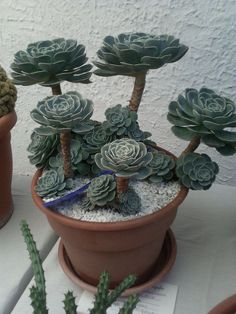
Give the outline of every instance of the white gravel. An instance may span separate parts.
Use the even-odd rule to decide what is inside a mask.
[[[173,200],[180,190],[180,183],[173,181],[166,183],[149,183],[145,181],[133,181],[131,180],[129,185],[136,191],[141,198],[141,208],[139,213],[135,215],[124,216],[121,214],[116,212],[111,209],[103,208],[99,208],[98,210],[88,211],[87,212],[81,208],[79,201],[73,203],[67,203],[62,206],[57,206],[57,211],[66,216],[72,217],[72,218],[84,221],[103,222],[108,222],[121,221],[128,220],[140,217],[145,215],[150,214],[162,208],[166,205]]]

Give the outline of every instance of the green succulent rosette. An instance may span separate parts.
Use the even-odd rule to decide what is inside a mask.
[[[151,133],[146,131],[142,131],[139,126],[138,122],[136,122],[133,128],[129,128],[127,131],[127,136],[130,138],[135,140],[136,141],[142,141],[146,142],[147,138],[148,138],[153,135]]]
[[[59,84],[60,82],[67,81],[75,83],[90,83],[90,77],[92,73],[90,72],[92,65],[86,63],[88,59],[86,56],[84,45],[78,44],[76,40],[71,39],[57,38],[58,39],[41,41],[29,44],[25,51],[18,51],[14,57],[14,61],[11,65],[13,81],[14,84],[27,86],[28,85],[39,84],[43,86],[51,86]]]
[[[56,149],[59,143],[59,137],[57,134],[47,135],[49,136],[41,135],[40,135],[35,132],[34,131],[31,135],[31,142],[28,147],[27,149],[30,154],[28,157],[30,161],[30,163],[34,165],[38,168],[43,168],[47,163],[50,157],[52,156]]]
[[[42,175],[39,179],[35,188],[36,193],[41,197],[53,197],[59,194],[66,188],[66,183],[62,167],[57,169],[55,169],[45,170]]]
[[[152,159],[152,153],[148,152],[146,146],[141,142],[137,142],[133,139],[123,138],[124,139],[119,139],[105,145],[101,149],[101,153],[97,153],[95,156],[95,161],[98,167],[103,170],[111,170],[115,172],[117,176],[124,177],[130,177],[135,175],[146,170],[148,165]]]
[[[111,108],[108,108],[105,112],[106,119],[103,123],[103,127],[106,131],[107,134],[110,135],[114,134],[118,136],[123,136],[127,135],[127,132],[133,130],[136,126],[136,122],[138,118],[137,113],[133,111],[132,112],[128,106],[123,107],[119,104]]]
[[[102,207],[113,201],[115,197],[116,193],[116,182],[114,176],[107,174],[109,175],[102,175],[95,178],[91,180],[91,182],[87,190],[87,194],[85,200],[83,200],[82,207],[87,210],[91,210],[95,208],[97,206]]]
[[[216,175],[219,171],[219,167],[218,167],[217,163],[213,162],[209,156],[205,154],[189,153],[182,156],[177,160],[176,169],[176,174],[180,181],[184,186],[193,190],[205,190],[209,189],[214,181],[215,181]]]
[[[110,36],[106,36],[103,41],[103,45],[97,52],[97,56],[101,61],[95,61],[94,63],[98,68],[94,73],[101,76],[125,75],[134,76],[140,72],[146,72],[150,69],[156,69],[161,67],[165,64],[175,62],[182,58],[187,51],[188,47],[179,43],[179,39],[177,39],[173,36],[167,35],[162,35],[158,36],[144,33],[122,33],[116,37]]]
[[[231,155],[236,153],[236,131],[229,131],[227,128],[236,127],[236,113],[235,104],[229,99],[215,93],[214,91],[207,88],[202,88],[198,91],[195,89],[185,89],[185,97],[180,94],[177,101],[172,101],[169,106],[168,120],[173,124],[172,130],[175,135],[185,140],[190,140],[195,137],[200,137],[203,142],[208,146],[216,148],[217,151],[224,155]]]
[[[121,193],[119,196],[119,209],[118,209],[121,214],[125,216],[129,215],[133,215],[137,214],[140,210],[141,206],[141,200],[139,196],[133,189],[129,188],[126,192]]]
[[[100,125],[100,126],[95,127],[92,131],[84,135],[83,140],[84,138],[84,146],[87,151],[91,154],[94,154],[100,152],[101,147],[107,143],[111,142],[113,138],[113,136],[108,135],[103,126]]]
[[[5,115],[9,113],[14,110],[16,99],[17,101],[17,92],[16,88],[13,84],[8,78],[4,69],[0,66],[0,118]]]
[[[173,158],[162,151],[153,151],[152,154],[153,157],[151,161],[148,166],[149,167],[151,168],[151,174],[148,178],[149,182],[159,183],[163,181],[168,181],[172,179],[174,174],[175,162]]]
[[[72,131],[79,134],[83,134],[93,129],[94,126],[92,122],[89,120],[93,112],[93,104],[91,100],[85,99],[77,92],[71,91],[64,94],[56,96],[47,97],[41,101],[37,104],[37,108],[31,112],[31,116],[33,120],[41,125],[41,127],[35,129],[35,132],[39,134],[46,135],[68,131]]]
[[[74,170],[80,169],[80,171],[83,171],[79,165],[82,161],[87,159],[89,155],[83,148],[81,142],[78,140],[72,139],[70,145],[70,156],[72,168]],[[58,152],[56,156],[54,156],[50,157],[49,162],[49,166],[52,168],[56,168],[63,167],[63,161],[61,149],[61,148],[60,144],[57,148]]]

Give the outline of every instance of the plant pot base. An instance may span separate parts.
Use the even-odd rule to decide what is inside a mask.
[[[165,275],[169,272],[173,265],[175,261],[177,250],[175,238],[170,228],[167,232],[161,252],[161,253],[156,263],[155,268],[150,277],[146,281],[141,284],[128,289],[121,296],[128,296],[135,293],[139,293],[152,287],[158,283],[161,282]],[[68,277],[76,284],[82,288],[93,293],[97,292],[96,286],[89,284],[81,279],[74,270],[71,264],[64,247],[63,243],[60,241],[58,252],[58,256],[60,264],[63,270]]]
[[[13,213],[13,205],[12,205],[5,215],[2,217],[0,217],[0,229],[6,224],[11,217]]]

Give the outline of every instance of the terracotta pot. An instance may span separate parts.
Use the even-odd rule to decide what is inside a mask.
[[[209,312],[208,314],[235,314],[236,312],[236,294],[226,299],[220,303]]]
[[[10,140],[11,142],[11,136],[10,131],[14,126],[17,120],[16,112],[14,111],[0,118],[0,229],[8,221],[12,214],[13,210],[13,205],[11,192],[12,170],[12,158],[11,145]]]
[[[40,210],[45,213],[50,224],[55,231],[61,238],[67,254],[74,270],[79,276],[83,280],[92,285],[97,285],[100,273],[105,270],[111,274],[112,281],[110,287],[113,287],[129,274],[136,274],[138,278],[136,285],[145,282],[151,273],[160,254],[166,233],[175,218],[178,206],[183,202],[188,192],[186,188],[182,187],[181,190],[172,202],[160,210],[152,214],[139,218],[128,221],[106,223],[87,222],[81,221],[61,215],[43,206],[42,199],[33,191],[41,172],[37,171],[32,182],[32,190],[33,200]]]

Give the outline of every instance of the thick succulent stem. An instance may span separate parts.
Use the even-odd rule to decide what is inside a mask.
[[[116,182],[117,196],[119,197],[120,194],[127,191],[128,190],[129,180],[128,178],[122,177],[116,177]]]
[[[129,105],[130,110],[137,112],[141,101],[143,92],[145,87],[145,84],[146,72],[141,72],[137,74],[136,73],[135,79],[134,86],[132,94]]]
[[[56,84],[58,85],[54,85],[50,88],[52,88],[52,94],[55,95],[61,95],[62,93],[61,89],[60,84]]]
[[[70,147],[71,139],[71,134],[69,131],[65,131],[61,133],[60,134],[60,141],[62,154],[63,162],[64,174],[66,178],[71,178],[73,177],[73,173],[71,165]]]
[[[194,137],[190,142],[186,148],[181,154],[180,156],[184,156],[182,155],[192,152],[194,152],[200,144],[201,138],[197,136],[198,137]]]

